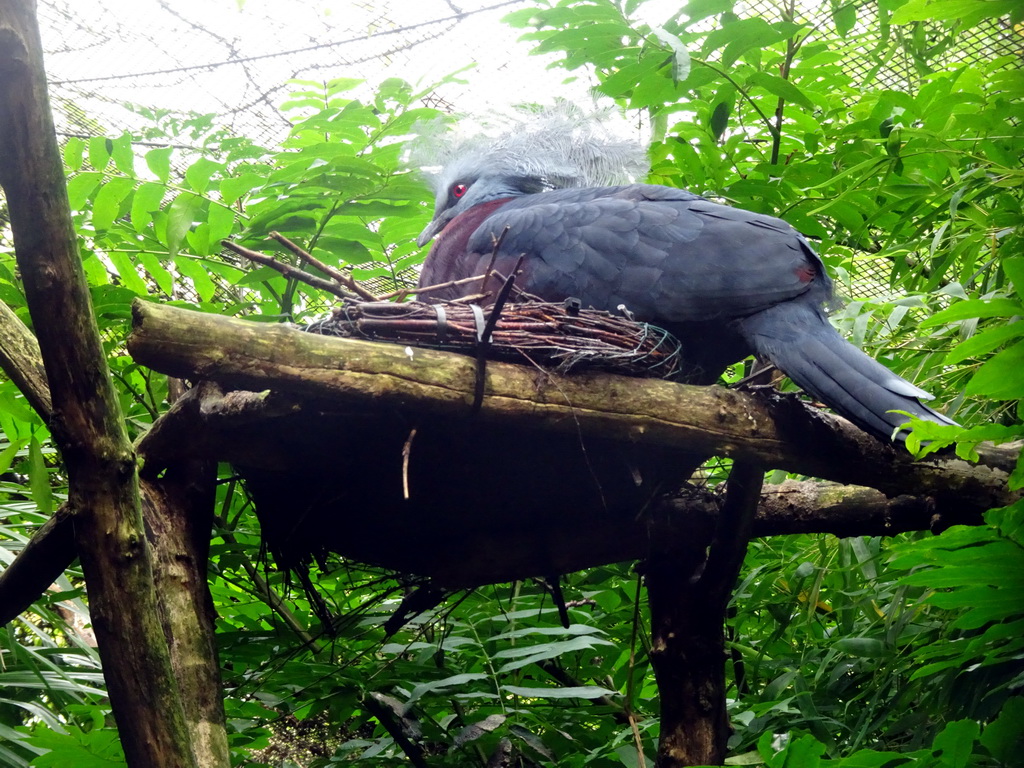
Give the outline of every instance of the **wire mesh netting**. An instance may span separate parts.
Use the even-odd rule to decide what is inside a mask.
[[[93,135],[98,127],[109,133],[133,128],[140,119],[128,105],[137,104],[154,109],[215,114],[221,126],[260,143],[271,144],[283,137],[291,126],[279,111],[293,79],[321,81],[339,77],[365,78],[371,84],[392,76],[427,84],[467,65],[475,66],[474,76],[490,84],[474,91],[501,94],[505,98],[524,100],[530,83],[543,76],[543,62],[528,60],[526,47],[516,42],[517,32],[500,24],[502,15],[524,4],[523,0],[472,0],[456,4],[442,0],[419,0],[415,2],[347,2],[330,4],[260,0],[245,2],[170,2],[163,0],[50,0],[39,7],[52,94],[66,131]],[[467,85],[450,84],[432,97],[444,106],[469,94]]]
[[[62,130],[88,135],[131,130],[140,120],[131,106],[214,114],[224,127],[259,142],[273,143],[291,127],[277,109],[288,93],[290,79],[323,80],[339,77],[362,77],[372,84],[392,75],[427,84],[469,65],[466,83],[446,83],[429,98],[433,105],[467,111],[536,100],[538,94],[584,96],[587,83],[566,84],[562,74],[546,70],[549,59],[529,55],[529,45],[516,40],[520,32],[500,23],[504,14],[529,5],[528,0],[405,0],[323,3],[264,0],[205,2],[198,0],[45,0],[38,5],[52,95]],[[993,19],[955,34],[939,26],[893,34],[925,34],[932,68],[1023,54],[1022,35],[1005,19]],[[904,49],[880,62],[871,56],[850,57],[846,66],[859,81],[875,78],[887,89],[908,90],[919,84],[924,63]],[[864,52],[872,50],[873,5],[858,8],[859,21],[852,31]],[[832,10],[828,5],[813,4],[799,11],[811,26],[831,24]],[[779,5],[765,0],[742,4],[745,12],[771,20],[779,18]],[[651,20],[672,15],[674,3],[652,2]]]
[[[324,81],[339,77],[364,78],[368,89],[388,76],[428,85],[463,67],[473,67],[463,81],[447,82],[426,96],[427,105],[454,111],[477,112],[544,98],[588,99],[586,76],[566,84],[564,72],[545,68],[551,59],[530,55],[530,45],[517,40],[520,32],[500,23],[505,14],[531,4],[526,0],[395,0],[276,2],[272,0],[88,0],[41,0],[38,9],[58,133],[64,137],[116,136],[139,131],[147,122],[142,110],[212,114],[219,128],[270,147],[286,136],[290,126],[279,107],[294,87],[289,80]],[[955,34],[939,24],[890,33],[923,35],[929,66],[906,51],[922,49],[922,45],[895,47],[889,57],[850,56],[845,65],[857,81],[876,81],[888,89],[910,91],[919,85],[927,67],[950,66],[1008,56],[1021,60],[1023,35],[1004,18],[991,20]],[[850,34],[864,52],[875,48],[874,4],[857,7],[857,22]],[[858,268],[857,293],[872,295],[884,293],[886,264]],[[812,26],[833,24],[831,5],[804,3],[797,13]],[[654,24],[677,14],[680,2],[654,0],[640,6]],[[740,3],[737,11],[773,20],[779,18],[780,6],[767,0]],[[7,247],[7,226],[0,226],[0,247]],[[0,225],[5,213],[0,199]]]

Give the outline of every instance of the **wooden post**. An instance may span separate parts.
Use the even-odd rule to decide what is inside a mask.
[[[659,689],[661,708],[661,726],[657,762],[657,768],[678,768],[701,765],[721,765],[725,757],[730,730],[726,712],[725,651],[724,626],[728,601],[746,551],[763,479],[763,470],[757,465],[737,461],[730,475],[726,500],[718,517],[713,537],[709,530],[695,530],[686,546],[661,549],[649,559],[645,571],[651,615],[652,633],[651,659]],[[670,525],[671,520],[655,524]]]

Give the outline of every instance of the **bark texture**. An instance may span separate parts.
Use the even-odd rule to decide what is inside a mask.
[[[812,409],[791,396],[756,396],[739,391],[599,374],[558,377],[520,366],[488,362],[485,398],[475,422],[518,426],[546,432],[599,437],[622,443],[681,448],[693,453],[725,456],[841,483],[872,487],[891,495],[906,493],[933,496],[937,513],[956,521],[960,509],[966,514],[1004,504],[1015,498],[1006,489],[1005,461],[979,466],[947,456],[916,462],[902,448],[883,443],[841,419]],[[231,388],[289,393],[312,402],[346,403],[354,411],[425,413],[455,423],[466,419],[473,397],[475,366],[471,358],[438,351],[306,334],[290,327],[265,325],[139,301],[135,305],[135,329],[128,348],[137,361],[173,376],[217,381]]]
[[[141,481],[145,517],[154,552],[154,581],[158,594],[175,679],[179,687],[193,753],[199,768],[229,768],[230,761],[215,635],[215,614],[207,583],[208,556],[215,499],[216,464],[199,459],[176,463],[158,478],[143,477]]]
[[[643,567],[651,614],[651,661],[661,696],[660,731],[657,768],[721,764],[726,755],[729,731],[726,703],[724,615],[726,607],[745,555],[759,499],[764,472],[760,466],[737,461],[730,474],[726,498],[714,526],[707,525],[691,531],[691,540],[680,546],[679,536],[659,537]],[[666,517],[655,530],[676,528],[678,522]]]
[[[87,582],[91,612],[113,709],[130,766],[195,766],[156,602],[150,553],[143,528],[134,453],[128,441],[102,349],[86,283],[76,249],[61,162],[50,113],[34,3],[29,0],[1,0],[0,5],[0,181],[6,193],[17,259],[52,398],[51,432],[67,466],[77,545]]]
[[[49,420],[52,408],[45,370],[38,343],[35,337],[16,314],[4,303],[0,301],[0,368],[15,384],[40,416],[45,420]]]
[[[718,502],[692,490],[666,500],[665,493],[682,486],[703,456],[712,453],[844,483],[838,488],[786,485],[764,491],[755,536],[787,532],[880,533],[980,522],[982,511],[1013,500],[1004,483],[1015,452],[995,453],[988,465],[969,465],[953,456],[919,463],[837,418],[816,412],[792,398],[764,398],[734,391],[604,375],[551,376],[524,366],[488,363],[483,407],[472,417],[475,361],[460,355],[327,337],[139,302],[129,349],[140,362],[172,375],[209,380],[190,395],[186,412],[161,418],[146,440],[147,459],[156,469],[189,453],[234,462],[255,494],[265,533],[279,564],[292,567],[313,553],[331,550],[362,562],[433,577],[442,586],[461,587],[574,570],[610,562],[648,557],[655,538],[684,547],[696,518],[715,516]],[[670,512],[686,525],[650,532],[658,511]]]

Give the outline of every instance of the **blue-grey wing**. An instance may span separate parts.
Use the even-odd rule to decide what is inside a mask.
[[[575,295],[585,306],[613,310],[623,304],[641,320],[681,322],[742,317],[806,293],[819,302],[829,296],[830,284],[820,260],[803,237],[780,219],[717,204],[680,189],[649,185],[561,190],[517,198],[497,209],[470,235],[465,257],[445,279],[482,273],[490,259],[496,241],[504,231],[495,267],[506,274],[521,254],[525,257],[517,286],[544,299],[558,300]]]

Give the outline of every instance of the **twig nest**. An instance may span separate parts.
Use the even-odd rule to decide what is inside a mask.
[[[382,341],[475,354],[481,342],[488,342],[487,357],[512,362],[528,361],[563,374],[576,369],[602,370],[627,375],[672,379],[679,374],[683,363],[681,341],[661,328],[602,311],[581,308],[571,299],[563,303],[517,302],[504,305],[488,340],[483,338],[492,309],[473,304],[454,302],[435,303],[417,302],[398,303],[346,301],[328,316],[307,326],[309,332]]]

